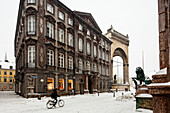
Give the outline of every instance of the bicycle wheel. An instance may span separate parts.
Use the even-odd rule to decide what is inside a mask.
[[[50,100],[46,103],[46,107],[49,109],[53,108],[54,104],[55,104],[54,101]]]
[[[63,101],[62,99],[58,101],[58,103],[59,107],[63,107],[65,103],[64,100]]]

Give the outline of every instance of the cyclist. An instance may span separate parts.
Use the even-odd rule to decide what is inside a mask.
[[[55,102],[54,107],[56,105],[57,101],[57,97],[61,97],[57,94],[58,89],[56,89],[58,88],[54,89],[52,95],[51,93],[51,98],[55,99]]]

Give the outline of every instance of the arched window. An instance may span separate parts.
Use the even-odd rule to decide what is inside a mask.
[[[27,26],[27,31],[28,35],[35,35],[35,15],[29,15],[27,18],[27,23],[28,21]]]
[[[49,22],[47,22],[47,37],[54,39],[54,24],[53,24]]]
[[[65,42],[64,39],[65,38],[64,34],[64,30],[60,28],[59,29],[59,41],[63,43]]]
[[[69,56],[68,63],[68,69],[73,69],[73,57],[71,56]]]
[[[97,72],[97,65],[98,64],[94,63],[94,72]]]
[[[87,70],[88,70],[90,75],[90,63],[91,62],[87,61],[86,71]]]
[[[97,48],[98,47],[94,46],[94,57],[97,57]]]
[[[87,54],[90,55],[90,44],[91,43],[87,42]]]
[[[69,33],[68,34],[68,45],[72,47],[73,47],[73,35]]]
[[[54,66],[54,51],[52,50],[48,50],[47,56],[49,61],[48,62],[49,65]]]
[[[79,38],[79,51],[82,52],[83,50],[83,42],[82,38]]]
[[[64,68],[64,54],[63,53],[59,53],[59,62],[58,60],[59,66],[60,68]]]
[[[83,64],[82,59],[79,59],[79,73],[82,73],[83,68]]]

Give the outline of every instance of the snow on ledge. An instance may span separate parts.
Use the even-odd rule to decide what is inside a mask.
[[[162,69],[155,73],[157,74],[154,75],[163,75],[167,74],[167,67],[163,69]]]
[[[148,94],[139,94],[135,97],[142,98],[144,97],[145,98],[152,98],[152,95]]]
[[[148,90],[148,88],[139,88],[139,90]]]
[[[170,82],[165,82],[167,83],[153,83],[147,86],[170,86]]]

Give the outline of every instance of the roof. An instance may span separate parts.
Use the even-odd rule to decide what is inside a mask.
[[[10,62],[6,61],[7,62],[1,61],[0,62],[1,68],[0,69],[10,69],[10,66],[12,66],[12,69],[15,70],[15,63],[14,62]]]

